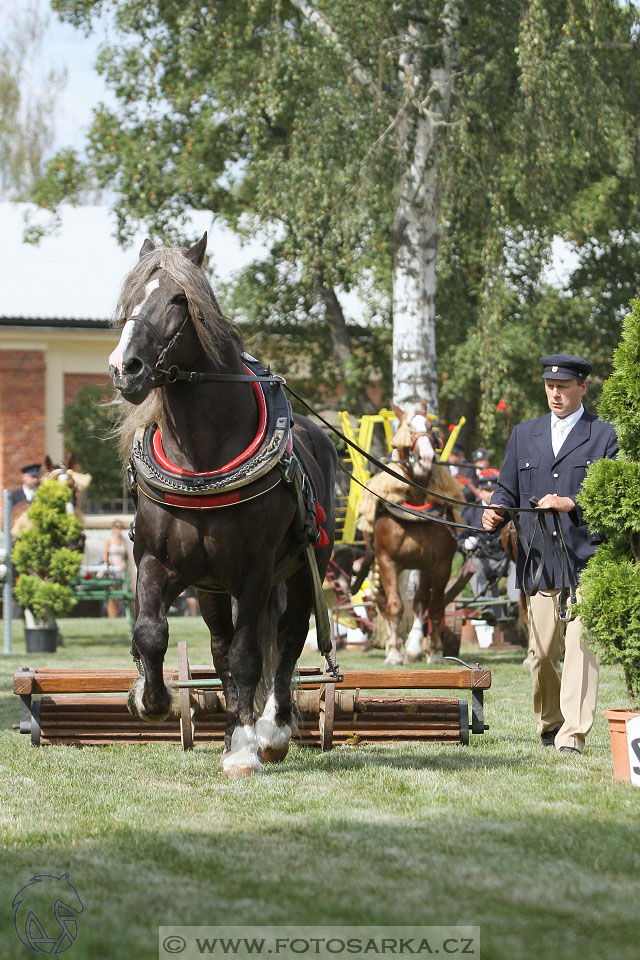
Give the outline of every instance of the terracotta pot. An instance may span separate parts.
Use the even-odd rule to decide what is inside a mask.
[[[460,642],[465,645],[478,643],[474,624],[469,620],[467,620],[462,623],[460,638]]]
[[[630,782],[631,777],[626,729],[626,720],[639,715],[639,712],[627,709],[613,709],[605,711],[605,717],[608,719],[615,780]]]

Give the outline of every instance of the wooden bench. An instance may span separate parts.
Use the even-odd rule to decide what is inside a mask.
[[[345,671],[339,683],[323,675],[318,668],[300,667],[295,692],[299,716],[295,742],[327,750],[340,743],[411,741],[468,744],[470,732],[480,735],[488,728],[484,721],[483,694],[491,686],[491,671],[475,668],[445,670]],[[181,715],[153,725],[135,719],[128,711],[125,697],[138,675],[136,669],[109,669],[21,668],[14,674],[14,693],[21,698],[20,732],[31,736],[32,745],[63,744],[86,745],[167,742],[181,743],[188,750],[196,743],[223,742],[226,716],[221,684],[211,666],[189,666],[186,643],[178,643],[178,670],[165,670],[165,682],[177,688]],[[414,692],[426,690],[463,690],[471,692],[471,719],[468,700],[455,697],[436,697]]]

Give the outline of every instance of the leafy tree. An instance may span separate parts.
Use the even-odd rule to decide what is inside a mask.
[[[68,582],[78,575],[82,559],[83,536],[81,523],[75,515],[67,512],[66,507],[71,498],[71,489],[55,480],[45,480],[39,485],[28,513],[29,527],[21,532],[17,538],[12,555],[12,561],[19,575],[15,587],[15,595],[20,605],[30,610],[43,627],[55,617],[68,615],[77,602]]]
[[[60,428],[66,448],[81,466],[82,470],[91,474],[91,490],[93,499],[117,500],[122,496],[123,480],[118,451],[118,444],[114,431],[117,418],[114,407],[105,401],[105,394],[113,392],[106,387],[98,386],[85,386],[77,393],[72,402],[66,406]]]
[[[394,394],[401,401],[423,395],[437,408],[436,355],[450,387],[468,395],[486,439],[500,434],[493,411],[505,381],[514,380],[514,397],[531,389],[518,349],[537,352],[543,339],[538,320],[547,309],[565,337],[576,310],[567,302],[550,311],[554,295],[540,283],[552,233],[561,230],[582,249],[611,236],[611,220],[591,216],[602,192],[612,219],[627,204],[629,225],[637,205],[638,50],[635,7],[608,0],[511,0],[466,3],[461,0],[360,0],[356,5],[342,0],[265,0],[168,3],[158,0],[53,0],[55,9],[70,22],[89,30],[95,15],[111,12],[118,43],[104,48],[98,65],[119,99],[118,111],[97,108],[85,158],[68,151],[53,159],[36,195],[51,206],[92,182],[115,190],[121,237],[127,237],[141,220],[163,236],[179,233],[188,207],[211,209],[245,234],[261,227],[272,231],[270,259],[243,280],[244,314],[262,303],[268,317],[288,303],[287,322],[301,314],[324,327],[334,350],[336,379],[361,368],[336,290],[365,290],[370,318],[393,319]],[[578,293],[583,327],[597,318],[592,293],[585,284]],[[606,184],[624,174],[625,195]],[[616,322],[608,321],[602,331],[603,344]],[[576,229],[594,223],[594,233]]]
[[[41,56],[43,34],[46,27],[46,19],[40,15],[38,0],[33,0],[11,19],[4,39],[0,41],[0,196],[13,200],[25,200],[33,183],[42,172],[43,156],[53,143],[54,121],[56,101],[66,78],[66,72],[48,68],[37,80],[37,69]]]
[[[604,663],[619,663],[622,667],[630,699],[637,709],[640,705],[640,371],[637,364],[640,351],[640,300],[634,300],[632,312],[624,322],[622,340],[615,353],[612,376],[604,383],[601,407],[601,415],[615,424],[621,452],[617,460],[600,460],[590,466],[578,500],[588,525],[608,538],[587,564],[580,581],[582,596],[580,612],[598,655]]]

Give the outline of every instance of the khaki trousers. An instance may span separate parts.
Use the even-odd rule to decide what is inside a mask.
[[[555,740],[556,750],[563,746],[572,747],[582,752],[585,740],[594,722],[598,689],[599,667],[595,654],[581,641],[581,622],[579,617],[566,624],[558,619],[558,590],[539,592],[528,600],[529,626],[529,656],[533,686],[534,711],[539,734],[560,727]],[[560,666],[564,654],[564,667]]]

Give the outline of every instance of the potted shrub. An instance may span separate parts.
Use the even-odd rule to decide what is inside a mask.
[[[25,627],[26,648],[28,652],[55,651],[57,643],[57,625],[54,618],[69,614],[77,602],[68,581],[77,577],[81,563],[84,537],[80,520],[67,509],[71,499],[71,491],[66,485],[55,480],[44,480],[38,488],[28,514],[28,522],[17,538],[11,555],[18,577],[15,588],[15,595],[19,603],[33,615],[38,627]]]
[[[640,362],[640,299],[632,302],[632,312],[624,321],[622,339],[614,355],[612,376],[604,383],[599,415],[615,425],[620,447],[618,460],[603,459],[589,466],[578,500],[591,531],[602,535],[605,539],[587,565],[580,579],[581,600],[580,611],[589,641],[601,662],[621,665],[629,697],[629,710],[607,710],[606,715],[609,721],[616,779],[630,779],[625,720],[640,713]],[[623,764],[621,769],[615,764],[618,759]]]

